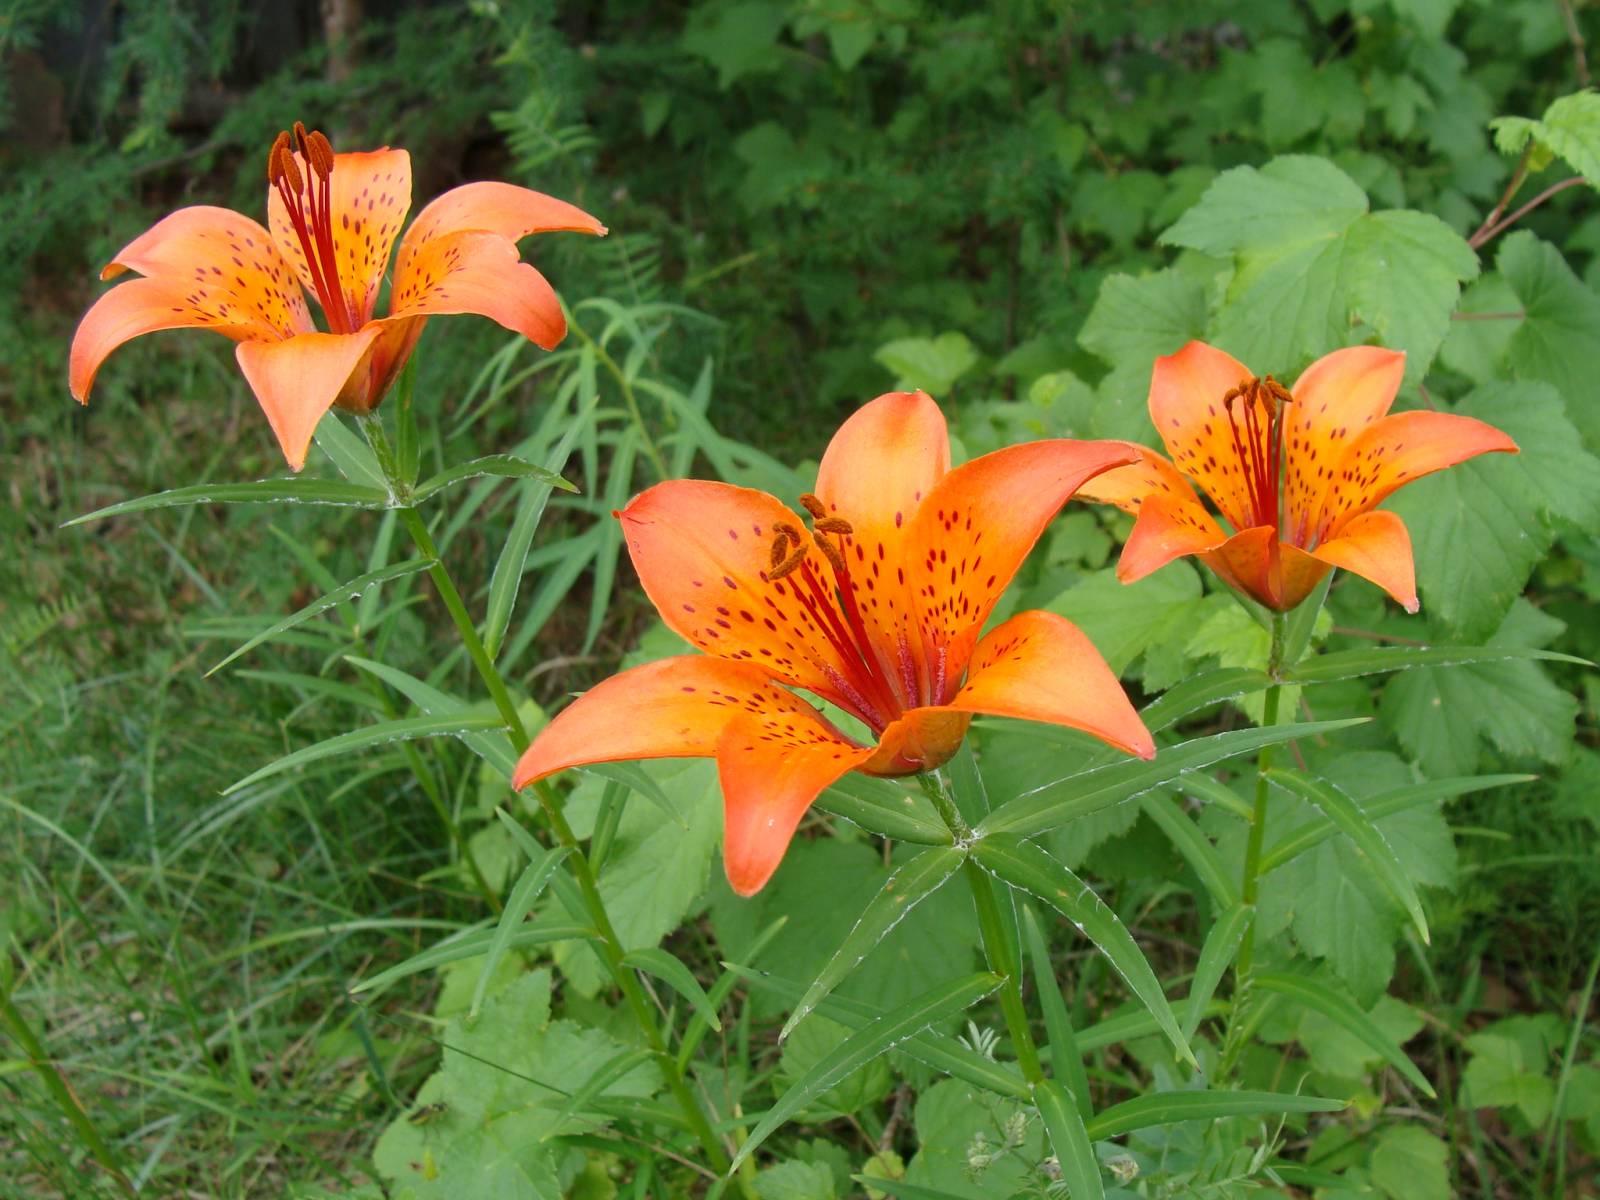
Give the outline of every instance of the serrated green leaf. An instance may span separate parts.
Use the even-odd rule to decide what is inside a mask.
[[[1193,1055],[1155,975],[1135,941],[1114,913],[1084,882],[1035,843],[1008,834],[989,834],[976,841],[971,852],[978,863],[996,877],[1039,898],[1062,914],[1096,945],[1156,1019],[1181,1059],[1193,1063]]]
[[[945,1017],[959,1014],[1000,986],[1002,978],[988,973],[978,973],[927,992],[852,1033],[844,1042],[787,1089],[747,1137],[734,1157],[732,1170],[745,1160],[777,1129],[815,1097],[863,1065]]]
[[[1600,406],[1593,393],[1593,382],[1600,370],[1600,295],[1578,278],[1559,250],[1524,229],[1507,235],[1496,257],[1497,270],[1518,296],[1524,316],[1511,336],[1505,358],[1514,379],[1547,382],[1555,388],[1566,403],[1569,419],[1581,430],[1591,452],[1600,452]]]
[[[1204,333],[1207,313],[1204,285],[1194,276],[1171,268],[1136,277],[1123,274],[1111,274],[1102,281],[1094,305],[1077,338],[1081,345],[1114,367],[1129,362],[1146,375],[1155,357],[1170,354]]]
[[[1600,187],[1600,93],[1587,89],[1557,99],[1549,105],[1539,121],[1516,117],[1500,118],[1489,123],[1495,132],[1497,147],[1505,154],[1520,154],[1530,137],[1563,159],[1593,186]]]
[[[1316,806],[1356,847],[1384,890],[1406,912],[1424,943],[1430,942],[1429,931],[1416,890],[1394,850],[1366,811],[1334,784],[1290,768],[1272,768],[1265,773],[1269,781],[1300,796]]]
[[[1284,1093],[1245,1091],[1170,1091],[1141,1096],[1103,1110],[1087,1123],[1089,1135],[1097,1141],[1119,1136],[1135,1130],[1193,1120],[1213,1121],[1234,1116],[1279,1115],[1293,1113],[1337,1112],[1345,1107],[1344,1101]]]
[[[1389,1200],[1450,1200],[1454,1196],[1448,1164],[1451,1157],[1450,1147],[1442,1140],[1416,1124],[1390,1126],[1381,1130],[1372,1151],[1369,1168],[1373,1181]]]
[[[1348,999],[1319,982],[1304,976],[1275,972],[1256,972],[1251,977],[1252,986],[1273,994],[1280,995],[1321,1013],[1358,1038],[1381,1056],[1414,1086],[1431,1098],[1436,1094],[1432,1086],[1400,1048],[1363,1012]]]
[[[936,396],[948,395],[956,382],[978,363],[978,353],[966,335],[951,330],[932,338],[920,337],[900,339],[883,345],[872,356],[896,377],[895,388],[902,390],[920,389]]]
[[[966,859],[965,849],[951,846],[924,852],[898,868],[868,904],[852,929],[798,1003],[780,1032],[780,1040],[786,1039],[793,1030],[838,983],[916,906],[943,886]]]
[[[1053,1079],[1045,1079],[1034,1085],[1032,1098],[1047,1132],[1069,1194],[1075,1200],[1103,1200],[1105,1194],[1100,1170],[1083,1117],[1064,1087]]]
[[[239,483],[200,484],[177,488],[114,504],[69,520],[62,527],[70,527],[110,517],[163,508],[215,503],[298,503],[371,508],[386,507],[389,501],[387,493],[374,487],[346,482],[301,478],[288,478]]]

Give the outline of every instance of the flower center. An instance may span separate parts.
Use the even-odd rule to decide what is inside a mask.
[[[1279,527],[1282,508],[1284,409],[1293,399],[1289,391],[1268,375],[1263,378],[1250,377],[1224,394],[1223,401],[1231,432],[1233,445],[1248,497],[1249,511],[1241,515],[1250,527],[1269,525]]]
[[[860,718],[880,734],[899,714],[921,702],[917,671],[908,645],[902,644],[893,656],[868,631],[845,549],[845,540],[853,535],[853,526],[844,518],[827,515],[825,505],[809,492],[799,498],[812,519],[811,537],[787,522],[775,523],[767,579],[781,587],[786,579],[808,615],[839,656],[840,669],[826,668],[832,682]],[[832,574],[832,581],[810,555],[814,546]]]
[[[277,190],[303,252],[315,291],[333,333],[352,333],[362,324],[357,305],[345,294],[340,281],[333,232],[331,205],[331,176],[336,162],[330,141],[319,131],[307,131],[302,123],[296,121],[292,134],[280,131],[269,154],[268,183]],[[304,178],[295,156],[296,149],[309,169],[311,179]]]

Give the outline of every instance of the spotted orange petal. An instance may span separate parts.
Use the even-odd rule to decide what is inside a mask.
[[[724,803],[724,867],[730,884],[739,895],[752,895],[767,883],[784,855],[802,816],[820,792],[873,755],[873,749],[857,746],[826,722],[815,710],[797,700],[795,708],[785,711],[739,712],[727,725],[718,741],[716,753]]]
[[[519,760],[512,781],[517,789],[566,768],[593,763],[647,759],[714,756],[721,733],[737,714],[792,718],[814,709],[772,681],[770,675],[758,667],[700,655],[686,655],[659,660],[615,674],[581,695],[541,730]]]
[[[353,334],[306,333],[275,342],[248,341],[240,343],[235,352],[240,368],[265,413],[289,465],[296,471],[302,469],[315,427],[334,402],[380,331],[375,325]]]
[[[917,707],[905,711],[887,726],[871,756],[858,769],[865,773],[880,776],[901,776],[933,769],[948,761],[958,749],[971,723],[971,712],[942,705]]]
[[[775,522],[800,528],[799,517],[768,494],[719,482],[678,480],[658,484],[641,494],[619,513],[628,550],[645,590],[669,627],[697,647],[719,657],[752,663],[788,684],[810,690],[864,716],[844,681],[852,673],[805,601],[803,571],[774,582],[767,580]]]
[[[1406,526],[1398,515],[1386,510],[1377,510],[1356,516],[1346,524],[1338,537],[1324,543],[1312,552],[1315,558],[1359,575],[1377,585],[1410,612],[1417,612],[1419,605],[1416,590],[1412,546]]]
[[[361,361],[351,374],[335,403],[344,410],[359,414],[366,413],[377,407],[398,376],[415,347],[427,320],[425,316],[376,318],[367,326],[380,331]]]
[[[1044,611],[1025,611],[1010,618],[986,634],[975,648],[968,680],[950,703],[952,709],[1062,725],[1086,732],[1121,750],[1149,760],[1156,753],[1153,740],[1108,664],[1081,630],[1062,617]]]
[[[396,269],[390,307],[390,319],[454,313],[471,313],[485,316],[547,349],[553,349],[566,335],[566,321],[554,290],[536,269],[521,261],[514,243],[493,232],[462,231],[433,239]]]
[[[1153,370],[1149,402],[1150,415],[1177,469],[1200,485],[1236,531],[1250,526],[1253,508],[1245,476],[1233,438],[1233,427],[1222,399],[1228,391],[1251,377],[1249,370],[1230,355],[1203,342],[1192,341],[1174,354],[1156,359]]]
[[[912,587],[925,642],[931,682],[926,695],[935,703],[943,703],[954,693],[983,624],[1049,521],[1079,487],[1103,471],[1140,460],[1139,448],[1128,442],[1056,440],[1023,443],[981,456],[946,474],[923,500],[906,541],[906,575]]]
[[[586,212],[570,204],[527,188],[501,182],[476,182],[459,186],[437,197],[422,209],[402,240],[396,263],[396,278],[408,267],[411,259],[433,239],[466,230],[494,232],[512,242],[535,233],[564,231],[604,235],[607,228]]]
[[[1403,379],[1405,354],[1369,345],[1335,351],[1311,364],[1292,387],[1293,400],[1284,413],[1285,459],[1285,539],[1302,545],[1314,529],[1314,520],[1347,443],[1388,412]]]
[[[1226,583],[1274,611],[1285,612],[1295,607],[1308,596],[1330,569],[1330,565],[1295,547],[1280,542],[1273,526],[1258,526],[1235,534],[1213,550],[1201,553],[1200,557]]]
[[[1077,494],[1082,499],[1112,504],[1139,515],[1118,562],[1118,577],[1124,582],[1135,582],[1178,557],[1210,550],[1228,537],[1198,499],[1189,483],[1164,457],[1142,447],[1140,461],[1100,473],[1080,487]]]
[[[332,235],[340,286],[358,327],[371,318],[393,245],[411,205],[412,171],[408,152],[385,147],[371,152],[336,153],[330,183]],[[300,242],[278,189],[268,186],[268,219],[274,240],[307,289],[315,294],[317,289]],[[299,152],[294,156],[307,189],[315,185],[317,179]]]
[[[1470,417],[1427,411],[1415,411],[1389,415],[1373,423],[1345,447],[1314,523],[1320,541],[1335,539],[1354,516],[1373,509],[1397,488],[1432,473],[1487,452],[1517,452],[1516,442],[1494,427]]]

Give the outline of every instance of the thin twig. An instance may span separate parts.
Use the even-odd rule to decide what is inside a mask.
[[[1578,25],[1571,0],[1558,0],[1573,52],[1575,72],[1579,88],[1587,88],[1590,84],[1590,79],[1586,56],[1586,42]]]
[[[1523,216],[1561,191],[1586,182],[1583,176],[1575,175],[1550,186],[1531,200],[1497,223],[1487,228],[1482,228],[1468,239],[1468,245],[1475,250],[1512,225]]]

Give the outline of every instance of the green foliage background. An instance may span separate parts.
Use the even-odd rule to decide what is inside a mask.
[[[924,386],[942,402],[965,453],[1042,434],[1154,439],[1143,409],[1151,359],[1202,335],[1284,379],[1327,350],[1374,339],[1409,354],[1402,404],[1467,412],[1507,429],[1524,453],[1470,463],[1396,497],[1416,545],[1424,615],[1407,619],[1360,580],[1340,579],[1318,637],[1326,647],[1480,641],[1600,658],[1600,204],[1600,99],[1585,90],[1600,11],[1576,0],[1372,0],[944,5],[915,0],[375,4],[350,45],[327,44],[315,8],[174,0],[69,6],[0,2],[5,221],[0,222],[0,452],[4,458],[0,729],[0,973],[153,1194],[257,1195],[395,1182],[435,1141],[474,1170],[504,1148],[599,1128],[518,1093],[493,1098],[434,1042],[460,1037],[477,980],[463,969],[409,978],[357,1022],[342,989],[479,915],[458,860],[389,760],[218,794],[260,764],[348,727],[353,653],[469,691],[460,662],[437,663],[438,616],[425,591],[287,637],[233,671],[201,678],[228,647],[369,565],[373,519],[326,510],[215,507],[62,532],[60,522],[102,504],[200,479],[256,479],[279,466],[251,401],[215,339],[163,335],[120,350],[82,412],[65,395],[65,345],[103,261],[161,212],[196,201],[260,211],[265,146],[298,117],[350,147],[389,142],[412,151],[421,198],[466,178],[510,178],[584,205],[613,229],[602,243],[546,238],[526,249],[570,303],[601,296],[650,314],[637,361],[674,396],[694,397],[716,434],[678,443],[682,466],[794,493],[843,413],[890,386]],[[1363,803],[1418,782],[1487,773],[1536,775],[1378,821],[1427,903],[1434,943],[1424,947],[1338,838],[1269,874],[1260,932],[1409,1047],[1442,1099],[1411,1096],[1370,1050],[1319,1014],[1280,1012],[1263,1026],[1252,1078],[1352,1100],[1346,1117],[1282,1135],[1308,1176],[1266,1182],[1284,1195],[1380,1196],[1593,1194],[1600,1113],[1591,995],[1600,910],[1596,675],[1522,660],[1309,686],[1297,698],[1315,718],[1376,717],[1305,755]],[[649,769],[690,830],[637,801],[615,833],[610,896],[640,944],[662,941],[710,977],[787,916],[762,962],[804,985],[889,870],[877,846],[841,822],[805,841],[759,901],[737,902],[716,878],[713,778],[698,764]],[[1050,1181],[1037,1125],[1018,1133],[1009,1104],[896,1057],[837,1086],[762,1161],[761,1196],[851,1195],[862,1170],[964,1195],[1041,1194]],[[602,517],[651,477],[642,451],[614,439],[582,451],[586,499],[553,502],[510,639],[516,686],[550,707],[632,655],[666,654]],[[1012,600],[1069,615],[1149,697],[1207,667],[1260,664],[1263,631],[1186,562],[1125,590],[1110,572],[1123,519],[1077,506],[1052,528]],[[555,402],[556,384],[487,322],[435,322],[418,363],[417,406],[442,462],[523,445]],[[1102,887],[1168,979],[1190,971],[1213,904],[1144,801],[1053,831],[1050,849]],[[490,995],[515,1021],[526,1062],[604,1059],[624,1036],[594,963],[572,942]],[[110,1192],[15,1059],[0,1064],[0,1196]],[[1234,1195],[1262,1181],[1249,1130],[1177,1126],[1128,1145],[1129,1195]],[[757,1111],[843,1036],[819,1020],[779,1048],[773,1035],[791,998],[752,990],[727,1025],[722,1089]],[[940,894],[882,945],[842,993],[891,1003],[977,963],[953,896]],[[1000,726],[976,738],[989,794],[1008,799],[1085,752]],[[567,1195],[607,1196],[645,1176],[625,1151],[507,1165]],[[464,751],[452,764],[480,860],[503,888],[520,862],[491,815],[499,798]],[[483,594],[517,509],[486,498],[451,530],[469,582]],[[1055,931],[1078,1024],[1113,1016],[1123,997],[1107,966]],[[1172,1083],[1153,1038],[1097,1060],[1096,1085],[1111,1091]],[[449,1095],[440,1123],[404,1122],[367,1068],[376,1057],[407,1105]],[[1242,827],[1212,805],[1198,819],[1233,874]],[[1486,219],[1525,173],[1504,213],[1576,178],[1502,232]],[[1311,829],[1310,806],[1277,796],[1274,831]],[[635,1069],[606,1084],[607,1097],[649,1096],[660,1083]],[[570,798],[579,822],[602,810],[604,780],[586,779]],[[1247,706],[1212,711],[1193,731],[1258,720]],[[689,420],[664,399],[648,415],[665,431]],[[331,681],[322,693],[272,676],[288,668]],[[664,1167],[656,1195],[690,1185]],[[494,1099],[505,1126],[470,1115]],[[448,1138],[459,1120],[485,1145]]]

